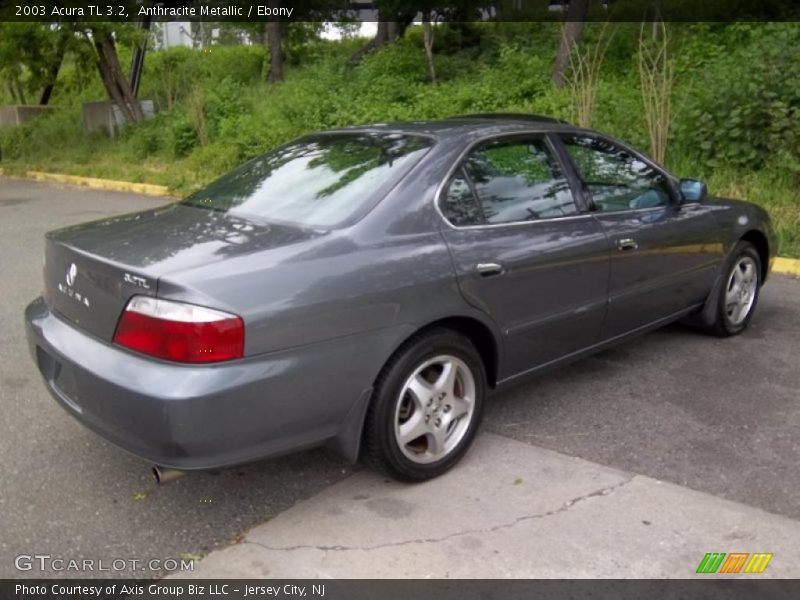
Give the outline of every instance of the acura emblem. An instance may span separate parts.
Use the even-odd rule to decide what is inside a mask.
[[[71,287],[74,285],[77,273],[77,269],[76,264],[72,263],[69,268],[66,275],[66,281],[67,285]]]

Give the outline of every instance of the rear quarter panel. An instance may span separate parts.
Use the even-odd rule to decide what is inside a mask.
[[[159,281],[158,296],[201,303],[209,303],[243,316],[246,326],[245,354],[255,355],[403,325],[402,331],[414,330],[440,318],[456,316],[474,316],[492,325],[486,316],[468,305],[459,292],[451,259],[440,230],[441,222],[433,206],[433,195],[454,155],[464,145],[439,143],[369,214],[348,228],[331,231],[298,244],[237,257],[223,262],[165,275]],[[398,339],[379,356],[361,360],[383,364],[403,339]]]

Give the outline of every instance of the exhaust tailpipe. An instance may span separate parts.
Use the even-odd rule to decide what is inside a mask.
[[[167,483],[178,479],[187,474],[188,472],[155,465],[151,470],[156,483],[158,485]]]

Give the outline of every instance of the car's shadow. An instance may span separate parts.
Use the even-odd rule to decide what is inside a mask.
[[[768,286],[761,305],[748,330],[738,337],[723,339],[703,334],[678,323],[615,347],[494,395],[486,413],[485,427],[488,431],[595,462],[687,486],[800,519],[796,495],[800,489],[800,448],[795,442],[800,413],[795,390],[800,389],[800,370],[784,351],[794,347],[800,331],[800,319],[789,303],[777,302],[779,292]]]

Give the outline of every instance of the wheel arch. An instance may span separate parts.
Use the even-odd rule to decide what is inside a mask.
[[[498,339],[491,329],[484,323],[476,318],[464,316],[455,316],[443,318],[425,325],[415,335],[433,328],[446,328],[462,334],[470,340],[481,357],[486,373],[488,386],[493,389],[496,385],[498,378],[500,356]]]
[[[501,339],[498,331],[491,325],[478,317],[467,315],[452,315],[435,319],[417,327],[413,332],[398,342],[390,354],[385,364],[410,340],[433,329],[442,328],[451,330],[461,334],[468,338],[475,347],[481,358],[486,371],[488,387],[493,389],[498,381],[501,359]]]
[[[417,328],[394,349],[375,380],[361,425],[361,433],[354,456],[358,458],[365,456],[368,464],[389,475],[410,481],[424,480],[448,470],[466,451],[475,435],[482,414],[486,393],[481,394],[473,415],[462,434],[467,437],[459,438],[453,447],[442,456],[434,456],[434,463],[417,463],[406,454],[402,447],[398,451],[396,435],[396,423],[392,424],[387,419],[397,418],[396,408],[397,396],[388,394],[407,378],[408,368],[414,366],[421,357],[430,358],[447,351],[436,348],[437,343],[451,344],[462,352],[466,351],[466,341],[472,342],[486,374],[485,384],[480,381],[479,388],[493,387],[497,378],[498,352],[496,335],[491,326],[474,317],[464,316],[448,316],[431,321]],[[375,390],[380,390],[381,394],[375,396]],[[428,407],[435,399],[429,398]],[[409,357],[408,352],[413,350],[414,354]],[[475,372],[476,380],[481,376]]]
[[[365,417],[372,398],[374,383],[386,366],[402,347],[414,338],[432,329],[443,328],[457,332],[467,337],[474,345],[482,360],[487,376],[487,386],[492,390],[498,381],[501,362],[502,339],[498,330],[491,324],[479,317],[461,314],[437,318],[415,328],[412,332],[398,340],[388,355],[381,368],[376,374],[373,383],[354,404],[350,412],[345,418],[336,436],[329,441],[329,445],[335,451],[351,462],[356,462],[359,458],[363,441]]]
[[[769,270],[770,250],[768,240],[764,233],[756,229],[751,229],[741,236],[740,241],[745,241],[751,243],[757,250],[761,264],[761,285],[765,282]]]

